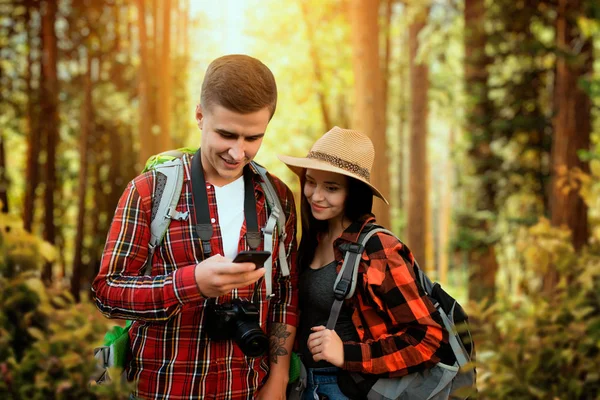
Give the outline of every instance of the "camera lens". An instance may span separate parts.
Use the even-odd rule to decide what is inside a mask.
[[[263,331],[256,322],[250,322],[246,321],[237,323],[235,335],[234,339],[244,354],[250,357],[258,357],[263,355],[268,350],[269,342],[267,337]]]

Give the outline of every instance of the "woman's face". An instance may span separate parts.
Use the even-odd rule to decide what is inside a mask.
[[[331,172],[309,169],[306,170],[306,181],[304,185],[303,194],[307,199],[314,217],[318,220],[324,221],[343,217],[344,213],[344,207],[348,191],[348,185],[347,178],[343,175]]]

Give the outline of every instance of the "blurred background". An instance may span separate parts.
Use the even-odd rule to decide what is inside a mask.
[[[93,366],[92,347],[101,343],[107,327],[116,322],[103,319],[90,301],[90,284],[98,270],[104,242],[116,204],[127,183],[141,171],[147,157],[168,149],[199,146],[201,134],[193,118],[205,69],[214,58],[233,52],[259,57],[275,73],[280,99],[257,160],[299,192],[297,180],[275,155],[305,155],[316,139],[335,125],[361,130],[374,140],[377,156],[372,180],[392,202],[389,208],[376,199],[375,210],[379,223],[391,227],[413,251],[423,268],[461,302],[470,315],[476,343],[479,397],[485,399],[600,399],[600,115],[600,2],[592,0],[0,0],[0,340],[0,397],[12,399],[128,398],[120,381],[104,387],[87,387],[87,378]]]

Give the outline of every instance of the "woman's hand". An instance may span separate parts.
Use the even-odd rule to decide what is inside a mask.
[[[313,356],[314,361],[324,360],[340,368],[344,366],[344,358],[343,343],[342,341],[335,331],[327,329],[322,325],[311,328],[313,332],[309,337],[307,343],[309,349]]]

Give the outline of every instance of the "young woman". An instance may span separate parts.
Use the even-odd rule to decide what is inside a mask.
[[[454,357],[448,345],[448,333],[443,329],[439,315],[423,291],[416,283],[413,268],[414,258],[409,249],[395,238],[383,233],[376,233],[368,242],[360,261],[355,295],[350,299],[345,301],[334,330],[325,329],[334,299],[333,286],[344,260],[343,245],[356,242],[362,230],[373,226],[375,218],[371,212],[374,195],[388,203],[384,197],[369,181],[375,155],[372,143],[368,137],[356,131],[334,127],[315,143],[305,158],[278,156],[281,160],[300,177],[303,196],[301,200],[302,236],[298,254],[298,267],[300,271],[299,288],[301,313],[298,340],[300,353],[308,372],[308,386],[304,392],[304,399],[332,399],[365,398],[364,385],[355,385],[348,372],[357,372],[371,384],[379,377],[400,377],[429,369],[439,362],[454,365]]]

